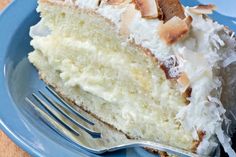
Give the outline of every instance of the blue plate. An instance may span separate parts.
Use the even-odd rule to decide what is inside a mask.
[[[29,43],[31,39],[28,35],[30,26],[36,24],[39,20],[39,16],[35,10],[37,5],[36,0],[14,0],[11,5],[0,14],[0,70],[1,68],[0,77],[0,96],[1,100],[0,107],[0,127],[13,141],[33,156],[42,156],[63,157],[67,156],[71,157],[82,156],[97,156],[85,151],[59,135],[52,129],[44,123],[42,121],[33,110],[24,100],[24,98],[37,89],[44,88],[44,84],[38,79],[38,75],[36,71],[27,59],[27,54],[33,50]],[[213,13],[212,18],[236,31],[236,10],[234,10],[234,5],[227,5],[230,4],[234,4],[233,0],[227,0],[227,4],[221,0],[205,0],[204,3],[211,3],[218,4],[219,12]],[[128,156],[126,157],[139,156],[152,157],[154,155],[147,152],[141,148],[133,148],[105,154],[102,156],[111,157],[119,157]],[[181,0],[185,4],[191,6],[199,4],[199,1],[189,0]]]

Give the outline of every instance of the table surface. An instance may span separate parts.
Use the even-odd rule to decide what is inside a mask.
[[[29,155],[16,145],[0,130],[0,157],[30,157],[30,155]],[[1,10],[12,0],[0,0],[0,10]]]

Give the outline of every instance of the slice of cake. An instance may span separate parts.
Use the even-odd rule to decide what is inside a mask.
[[[30,34],[33,39],[31,43],[35,51],[29,54],[29,59],[39,71],[40,77],[48,84],[52,86],[66,98],[74,102],[83,109],[89,112],[102,121],[109,124],[132,138],[140,138],[164,143],[203,155],[212,155],[220,142],[231,157],[236,155],[230,145],[230,140],[228,136],[235,111],[235,100],[236,92],[232,92],[236,87],[235,72],[236,64],[235,39],[233,34],[223,26],[205,16],[215,9],[214,5],[190,7],[185,8],[176,0],[40,0],[37,11],[41,13],[41,21],[31,28]]]

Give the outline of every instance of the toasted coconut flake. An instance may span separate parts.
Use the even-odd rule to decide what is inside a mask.
[[[186,73],[182,73],[178,79],[177,80],[177,81],[181,87],[182,92],[184,92],[188,89],[190,85],[190,81]]]
[[[190,87],[188,87],[184,93],[182,93],[183,98],[185,99],[185,103],[188,104],[190,103],[190,99],[189,99],[191,96],[192,92],[192,88]]]
[[[165,41],[168,45],[174,44],[175,43],[186,36],[188,33],[189,32],[192,20],[192,17],[190,16],[187,17],[183,20],[176,16],[174,17],[164,24],[160,24],[159,29],[158,27],[159,33],[159,35],[161,39]]]
[[[118,5],[126,1],[124,0],[107,0],[107,3],[111,5]]]
[[[180,19],[184,19],[186,17],[185,14],[184,10],[180,2],[178,1],[180,0],[157,0],[158,2],[158,4],[161,9],[163,14],[163,18],[164,22],[166,22],[175,16],[179,17]]]
[[[162,62],[160,66],[161,69],[163,70],[165,74],[167,79],[173,79],[175,80],[180,77],[181,72],[179,70],[179,64],[177,59],[176,56],[169,56],[171,57],[167,58],[163,61]]]
[[[212,14],[215,9],[216,11],[216,6],[212,4],[208,4],[210,5],[200,5],[193,7],[192,7],[188,10],[192,13],[201,15],[202,14]]]
[[[193,20],[191,16],[187,16],[184,20],[188,27],[190,27]]]
[[[147,18],[154,19],[152,18],[157,18],[161,16],[162,16],[161,12],[159,8],[158,3],[156,3],[156,0],[133,0],[133,1],[135,4],[137,9],[139,9],[141,11],[142,17]]]
[[[138,11],[136,10],[134,5],[129,5],[126,10],[121,16],[121,21],[120,30],[120,34],[123,36],[128,36],[130,32],[129,31],[129,27],[132,22],[135,15]]]
[[[205,132],[201,131],[196,132],[198,133],[198,136],[199,140],[195,140],[193,141],[191,151],[195,153],[196,153],[197,149],[197,148],[202,141],[205,135]]]

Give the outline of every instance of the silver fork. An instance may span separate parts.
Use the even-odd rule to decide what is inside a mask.
[[[33,98],[27,97],[25,98],[26,102],[32,105],[42,119],[49,125],[55,129],[59,133],[63,135],[71,141],[88,151],[97,154],[102,154],[102,153],[115,151],[121,149],[133,147],[145,147],[153,149],[167,152],[171,154],[183,157],[200,157],[199,155],[177,148],[160,143],[152,141],[141,140],[135,139],[129,139],[122,133],[114,129],[100,121],[95,118],[86,112],[80,109],[76,106],[68,103],[56,93],[54,89],[50,87],[45,88],[50,91],[59,102],[54,100],[49,96],[40,90],[39,89],[38,94],[33,93]],[[34,99],[35,100],[39,103],[35,103]]]

